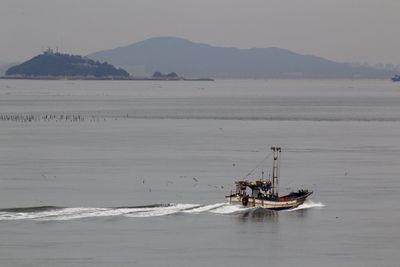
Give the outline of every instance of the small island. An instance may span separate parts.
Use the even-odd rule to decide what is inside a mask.
[[[1,79],[20,79],[43,80],[132,80],[183,81],[213,81],[213,79],[206,78],[194,79],[187,79],[173,72],[166,74],[159,72],[155,72],[151,78],[138,78],[131,76],[128,72],[121,68],[117,68],[106,62],[95,61],[89,58],[76,55],[65,54],[53,51],[52,49],[48,49],[48,50],[21,64],[9,68]]]
[[[214,79],[208,78],[185,78],[179,75],[175,72],[171,72],[167,74],[162,73],[158,71],[156,71],[151,78],[146,78],[146,80],[153,80],[172,81],[214,81]]]
[[[182,80],[185,78],[181,77],[174,72],[172,72],[168,74],[164,74],[158,71],[153,74],[152,79],[157,80]]]
[[[173,72],[166,74],[156,71],[151,78],[147,78],[146,80],[154,80],[173,81],[214,81],[213,79],[209,78],[185,78],[181,76],[180,77],[177,73]]]
[[[12,67],[7,70],[6,75],[2,78],[13,79],[71,79],[94,80],[123,80],[130,79],[130,74],[126,71],[120,68],[117,68],[106,62],[102,63],[88,58],[77,55],[64,54],[48,49],[48,50],[21,64]]]

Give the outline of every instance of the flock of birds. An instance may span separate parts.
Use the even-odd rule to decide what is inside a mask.
[[[213,188],[218,191],[224,190],[226,186],[227,187],[233,188],[234,185],[232,184],[221,185],[217,185],[207,184],[207,187],[212,188]],[[195,187],[200,183],[200,180],[198,178],[194,177],[192,178],[193,182],[192,186]],[[166,188],[167,187],[174,184],[174,182],[170,180],[167,180],[165,184]],[[144,179],[137,179],[144,185],[142,186],[146,186],[146,180]],[[184,176],[179,176],[180,179],[185,179],[185,180],[190,177]],[[152,188],[148,187],[147,191],[150,192],[152,192]],[[188,180],[190,180],[189,178]],[[203,186],[205,186],[204,184]]]

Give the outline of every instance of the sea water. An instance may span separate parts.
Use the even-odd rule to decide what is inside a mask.
[[[0,266],[297,266],[398,266],[400,241],[399,175],[400,171],[400,85],[387,81],[359,80],[289,81],[248,81],[232,80],[209,82],[125,81],[42,81],[0,80]],[[271,158],[267,156],[271,145],[282,145],[280,192],[285,193],[302,188],[314,191],[309,201],[294,210],[275,212],[231,205],[223,198],[234,189],[235,179],[270,177]],[[265,158],[265,162],[250,173]]]

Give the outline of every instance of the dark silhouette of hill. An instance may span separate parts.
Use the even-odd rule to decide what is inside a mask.
[[[143,70],[147,76],[156,71],[169,72],[174,71],[186,77],[260,78],[387,78],[394,74],[387,70],[336,62],[315,56],[298,54],[285,49],[275,48],[259,48],[245,49],[217,47],[199,43],[194,43],[184,39],[171,37],[159,37],[150,39],[127,46],[98,52],[88,55],[88,57],[98,60],[110,62],[116,65],[121,66],[128,70]]]
[[[19,63],[0,63],[0,76],[1,76],[5,75],[6,71],[11,67],[16,65]]]
[[[9,68],[6,72],[6,76],[39,77],[87,77],[102,78],[106,77],[123,78],[129,77],[129,73],[122,69],[118,69],[106,62],[102,63],[94,60],[76,55],[71,55],[58,53],[54,53],[50,50],[49,50],[21,64]]]

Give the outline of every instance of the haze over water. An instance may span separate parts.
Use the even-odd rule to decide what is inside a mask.
[[[26,81],[0,80],[0,266],[227,266],[260,265],[283,266],[398,266],[400,210],[396,204],[400,189],[399,175],[400,89],[398,84],[384,81],[243,81],[187,82]],[[281,145],[283,149],[280,188],[282,193],[304,187],[315,192],[310,201],[294,211],[274,212],[237,207],[224,203],[224,196],[234,189],[233,181],[244,177],[268,154],[270,145]],[[268,173],[268,160],[264,170]]]

